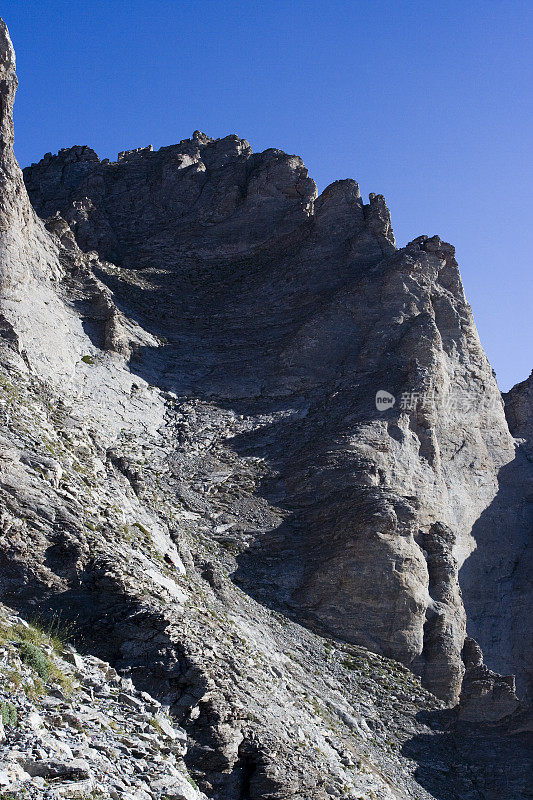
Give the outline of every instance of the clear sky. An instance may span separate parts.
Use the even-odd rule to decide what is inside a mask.
[[[533,365],[533,226],[532,222],[533,178],[533,0],[427,0],[423,2],[404,0],[262,0],[188,0],[169,2],[158,0],[4,0],[1,10],[16,46],[20,87],[16,105],[16,153],[22,167],[62,147],[88,143],[102,157],[115,158],[118,151],[152,143],[155,148],[179,141],[198,129],[218,138],[234,132],[249,140],[256,152],[273,146],[302,156],[320,190],[337,178],[352,177],[359,181],[364,196],[373,191],[385,194],[399,246],[421,234],[436,234],[455,244],[468,298],[472,305],[481,339],[503,390],[526,378]]]

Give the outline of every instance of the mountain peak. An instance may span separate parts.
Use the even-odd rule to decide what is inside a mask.
[[[20,171],[13,156],[11,108],[16,85],[12,50],[4,27],[2,98],[5,167],[0,173],[0,635],[4,660],[0,665],[0,781],[11,794],[47,800],[98,793],[118,799],[325,800],[331,797],[526,798],[528,756],[525,736],[530,654],[523,628],[528,606],[531,464],[527,451],[528,382],[509,393],[505,408],[466,301],[453,245],[425,235],[397,249],[385,198],[372,192],[366,204],[354,179],[335,180],[320,195],[301,158],[273,148],[257,153],[236,134],[214,140],[200,132],[169,147],[124,149],[114,163],[77,144]]]

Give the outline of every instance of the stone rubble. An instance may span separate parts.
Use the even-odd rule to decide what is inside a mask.
[[[385,199],[373,193],[365,204],[355,180],[337,181],[319,195],[300,158],[273,149],[257,154],[237,135],[215,140],[202,133],[155,152],[150,146],[123,152],[114,164],[81,145],[48,155],[21,173],[13,153],[12,107],[16,88],[15,60],[7,29],[0,23],[0,596],[2,602],[0,798],[125,797],[138,800],[207,797],[217,800],[526,800],[528,788],[527,652],[522,622],[530,599],[527,544],[531,529],[530,384],[523,383],[502,400],[466,302],[453,247],[436,236],[419,238],[397,250]],[[377,390],[393,391],[398,402],[384,413],[374,406]],[[58,629],[61,642],[38,631]]]
[[[80,656],[71,646],[59,644],[57,653],[44,634],[41,650],[61,674],[61,684],[54,680],[44,683],[32,667],[19,657],[19,628],[29,629],[27,623],[2,607],[0,611],[0,709],[10,708],[16,719],[3,726],[0,745],[0,786],[19,798],[50,800],[100,797],[115,800],[199,800],[205,796],[196,789],[183,761],[187,749],[185,732],[174,724],[163,705],[145,692],[138,692],[129,678],[122,677],[107,663],[91,655]]]

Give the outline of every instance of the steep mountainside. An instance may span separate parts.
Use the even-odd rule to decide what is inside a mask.
[[[228,455],[210,453],[210,471],[222,476],[242,454],[261,460],[260,488],[246,497],[246,509],[223,497],[220,509],[239,553],[236,578],[257,597],[343,638],[416,666],[430,688],[449,701],[457,700],[462,674],[461,652],[465,623],[456,572],[475,546],[471,528],[498,492],[497,474],[515,455],[497,386],[480,345],[463,292],[452,246],[424,237],[397,251],[383,197],[373,196],[366,206],[354,180],[336,182],[319,197],[300,159],[275,150],[253,155],[247,142],[232,136],[216,142],[197,132],[193,139],[154,153],[148,148],[119,155],[118,163],[101,162],[91,149],[75,147],[25,170],[25,179],[34,208],[44,217],[61,214],[81,247],[113,262],[97,271],[122,310],[165,343],[136,351],[130,369],[152,383],[198,403]],[[395,408],[378,411],[374,395],[382,388],[397,396]],[[199,462],[185,452],[186,480],[205,469],[205,453]],[[247,423],[227,431],[227,411],[241,415]],[[480,586],[462,583],[467,602],[474,604]],[[507,570],[495,564],[494,586],[507,579]],[[195,422],[182,421],[194,441]],[[519,644],[511,640],[508,661]],[[518,549],[512,540],[510,559]]]
[[[0,33],[1,77],[0,326],[0,600],[21,617],[52,619],[68,632],[83,692],[97,657],[133,688],[128,702],[100,680],[95,689],[103,718],[116,713],[137,733],[122,706],[144,703],[139,721],[146,736],[146,708],[158,708],[188,733],[185,765],[210,798],[402,798],[471,800],[527,797],[525,713],[514,692],[513,673],[525,698],[527,645],[521,628],[526,592],[530,464],[527,387],[509,393],[507,413],[475,328],[451,245],[425,235],[397,250],[384,197],[373,194],[365,205],[354,180],[336,181],[319,196],[300,159],[274,149],[253,155],[249,143],[233,135],[216,141],[200,133],[169,148],[128,151],[111,164],[86,147],[73,147],[24,170],[24,181],[13,154],[12,106],[16,87],[13,51],[4,25]],[[140,760],[136,778],[122,785],[94,754],[84,749],[84,779],[95,796],[144,800],[202,796],[186,782],[181,764],[169,789],[155,768],[163,743],[143,755],[136,741],[129,756]],[[8,764],[6,785],[31,797],[80,797],[76,776],[61,774],[61,788],[47,790],[21,753],[29,739],[12,727],[0,756]],[[47,765],[55,749],[48,734],[38,758]],[[395,403],[379,407],[376,393],[392,393]],[[21,644],[6,631],[9,659]],[[106,739],[99,747],[108,754],[119,744]],[[505,552],[498,546],[505,521]]]

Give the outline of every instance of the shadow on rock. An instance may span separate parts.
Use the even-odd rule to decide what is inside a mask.
[[[506,733],[502,728],[459,723],[454,711],[421,712],[416,717],[431,730],[415,736],[404,744],[401,754],[417,763],[415,778],[421,786],[437,800],[526,800],[532,797],[530,790],[532,769],[532,738],[530,733]]]

